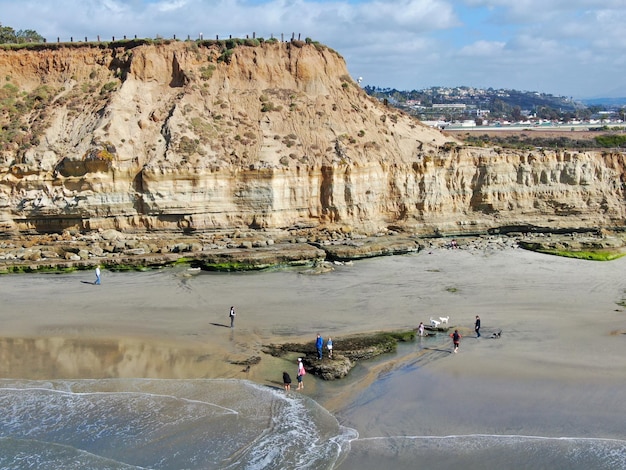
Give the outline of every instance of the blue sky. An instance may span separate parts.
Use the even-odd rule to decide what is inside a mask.
[[[197,38],[201,32],[204,37],[242,37],[253,32],[259,37],[291,37],[292,32],[323,43],[342,54],[353,77],[363,77],[362,84],[407,90],[438,86],[466,86],[504,88],[542,92],[579,98],[626,96],[626,0],[247,0],[20,0],[0,0],[0,24],[17,29],[34,29],[50,41],[75,39],[118,38],[123,36]]]

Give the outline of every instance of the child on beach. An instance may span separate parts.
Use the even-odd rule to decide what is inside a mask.
[[[331,338],[329,336],[327,343],[327,348],[329,352],[329,358],[332,359],[333,351],[333,343]]]
[[[459,346],[460,342],[460,338],[462,337],[458,331],[458,330],[455,329],[454,333],[450,334],[450,336],[453,340],[453,344],[454,348],[453,352],[456,353],[457,353]]]
[[[292,382],[289,374],[285,371],[284,373],[283,371],[283,376],[284,388],[286,392],[290,391],[291,382]]]

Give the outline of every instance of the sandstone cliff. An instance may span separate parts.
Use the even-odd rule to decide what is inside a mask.
[[[65,229],[84,231],[99,229],[198,231],[240,228],[263,229],[338,226],[371,234],[391,225],[423,234],[477,233],[492,228],[530,224],[556,228],[579,227],[622,227],[626,216],[623,155],[609,152],[521,151],[468,147],[367,96],[348,75],[345,63],[336,52],[317,44],[248,41],[239,45],[226,41],[140,43],[53,45],[38,49],[0,50],[0,224],[3,232],[59,232]]]

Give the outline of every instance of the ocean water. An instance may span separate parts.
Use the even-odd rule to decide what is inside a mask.
[[[20,332],[22,317],[37,311],[42,339],[0,342],[3,375],[19,377],[26,370],[37,379],[52,369],[84,378],[96,365],[104,374],[142,376],[169,374],[172,378],[108,378],[48,380],[0,379],[0,469],[375,469],[393,468],[453,469],[626,469],[625,393],[626,371],[607,365],[624,357],[624,334],[608,335],[610,329],[624,328],[617,304],[626,298],[626,258],[609,263],[590,263],[518,252],[468,253],[461,250],[367,260],[323,276],[305,276],[292,272],[182,277],[175,271],[140,273],[104,273],[103,285],[97,288],[82,283],[83,274],[18,276],[0,284],[3,305],[0,320],[4,326]],[[431,367],[433,361],[449,361],[449,337],[423,338],[381,358],[359,364],[345,381],[315,384],[311,376],[305,393],[286,393],[278,386],[260,385],[245,380],[188,378],[191,373],[205,373],[195,346],[188,351],[118,341],[93,349],[64,337],[80,338],[83,333],[107,335],[107,323],[117,322],[137,330],[149,329],[155,336],[165,330],[195,342],[218,341],[238,352],[238,343],[272,338],[331,331],[334,338],[350,332],[399,327],[445,313],[471,322],[474,312],[482,312],[485,329],[505,316],[509,326],[501,340],[486,341],[477,347],[493,347],[493,357],[506,359],[507,345],[514,343],[545,375],[477,378],[451,374],[448,367]],[[589,381],[564,379],[557,372],[572,365],[566,360],[568,348],[587,348],[579,367],[592,371]],[[554,359],[541,350],[547,344],[551,349],[565,321],[580,324],[580,333],[555,342],[563,349]],[[234,332],[215,324],[225,322],[231,298],[238,298],[237,327]],[[607,333],[599,342],[589,340],[587,317],[600,324]],[[525,322],[525,313],[545,312],[546,327]],[[265,316],[261,332],[246,326],[246,316]],[[333,396],[345,394],[340,406],[331,406]],[[462,340],[461,355],[467,350],[469,338]],[[361,387],[361,377],[376,378]]]
[[[597,388],[593,383],[567,391],[567,385],[558,381],[541,380],[529,387],[510,379],[505,383],[494,379],[486,383],[481,379],[457,378],[428,370],[420,365],[421,358],[407,359],[398,369],[380,374],[376,382],[356,396],[353,401],[338,413],[338,420],[359,430],[360,435],[350,441],[350,449],[338,468],[371,470],[389,467],[439,470],[460,468],[474,470],[497,469],[553,469],[574,470],[607,469],[626,469],[626,440],[624,436],[623,417],[626,413],[623,397],[623,381]],[[424,346],[433,347],[433,341]]]
[[[1,381],[0,389],[0,469],[7,469],[320,469],[380,469],[392,464],[397,468],[445,469],[462,467],[468,469],[624,469],[626,464],[626,440],[601,438],[545,437],[533,435],[479,434],[442,435],[383,435],[361,438],[355,429],[340,425],[335,417],[306,396],[239,380],[190,380],[112,379],[108,380],[38,381]],[[368,393],[372,407],[380,407],[381,396],[375,391]],[[385,387],[399,386],[392,377],[383,380]],[[395,418],[394,404],[389,403],[390,418]],[[420,421],[419,414],[412,414],[408,419]]]
[[[0,468],[5,469],[245,469],[280,468],[330,469],[343,458],[356,434],[354,430],[340,426],[335,418],[312,400],[302,395],[238,380],[193,380],[114,379],[110,380],[40,381],[0,381]]]

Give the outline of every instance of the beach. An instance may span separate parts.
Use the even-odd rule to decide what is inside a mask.
[[[102,285],[92,285],[96,274],[86,271],[69,274],[8,275],[0,277],[2,339],[0,374],[5,389],[38,388],[83,387],[86,380],[100,390],[104,381],[153,380],[148,388],[169,384],[221,380],[249,383],[282,401],[282,372],[287,369],[295,380],[296,357],[274,358],[262,352],[265,344],[315,340],[316,334],[332,337],[336,348],[343,334],[414,328],[422,321],[449,315],[450,332],[457,327],[463,336],[456,355],[446,332],[400,345],[397,352],[358,364],[346,379],[328,382],[306,375],[304,391],[291,393],[291,401],[306,404],[314,420],[330,412],[332,426],[324,416],[322,429],[336,437],[319,442],[342,442],[333,458],[318,459],[310,468],[375,468],[392,463],[403,466],[419,460],[428,468],[446,468],[463,463],[464,468],[488,468],[506,458],[508,468],[583,468],[600,463],[606,468],[617,468],[626,444],[621,417],[626,413],[622,390],[626,382],[626,287],[624,258],[605,263],[553,257],[517,249],[435,249],[415,254],[377,258],[336,266],[332,272],[312,275],[302,268],[270,272],[215,274],[179,267],[132,273],[102,272]],[[482,338],[476,338],[473,329],[475,315],[482,319]],[[227,464],[224,468],[267,468],[258,464]],[[2,438],[16,434],[11,425],[2,424]],[[236,310],[235,327],[231,329],[228,313],[232,304]],[[121,463],[137,465],[132,459],[118,456]],[[501,338],[490,338],[495,331],[502,331]],[[165,463],[152,468],[177,468]],[[555,459],[564,466],[548,464]]]

